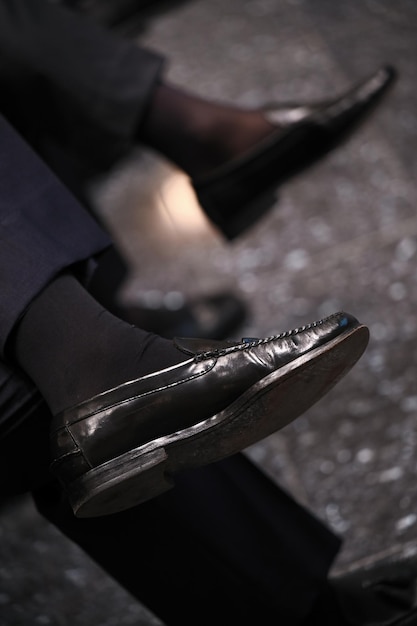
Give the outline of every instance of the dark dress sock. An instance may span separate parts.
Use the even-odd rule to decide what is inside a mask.
[[[8,352],[33,381],[45,399],[51,411],[55,413],[115,386],[187,359],[171,342],[132,326],[116,317],[99,305],[72,275],[64,274],[54,279],[32,302],[22,318],[16,326],[8,345]]]

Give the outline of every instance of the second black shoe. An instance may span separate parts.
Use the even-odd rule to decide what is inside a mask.
[[[341,96],[330,101],[308,105],[278,105],[265,108],[265,117],[277,126],[277,130],[246,153],[218,168],[206,176],[192,181],[199,202],[208,216],[230,240],[235,237],[255,222],[276,202],[276,188],[322,157],[357,127],[382,96],[395,77],[395,71],[390,67],[384,67]]]

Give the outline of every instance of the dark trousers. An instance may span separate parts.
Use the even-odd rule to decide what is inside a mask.
[[[3,494],[26,489],[33,492],[39,512],[79,545],[108,572],[169,625],[228,623],[233,624],[275,623],[300,624],[326,584],[327,573],[340,546],[339,540],[241,454],[214,465],[182,475],[173,491],[122,514],[91,520],[74,519],[57,485],[47,477],[47,443],[49,412],[36,390],[11,362],[7,364],[7,341],[17,320],[39,291],[60,271],[71,268],[76,271],[111,243],[107,235],[4,119],[0,120],[0,344],[4,360],[0,364],[0,464]],[[69,45],[74,32],[67,43],[68,65],[56,57],[57,27],[64,15],[61,8],[42,0],[10,2],[0,1],[0,37],[9,54],[14,53],[25,71],[29,72],[39,94],[39,112],[45,111],[41,100],[53,93],[63,110],[68,102],[67,117],[77,128],[90,127],[89,136],[106,137],[106,147],[113,143],[108,139],[117,137],[117,151],[130,140],[140,118],[148,88],[159,74],[160,60],[151,56],[150,82],[141,83],[141,99],[137,100],[134,69],[138,56],[129,43],[120,44],[124,51],[114,57],[110,79],[92,82],[87,92],[80,93],[82,68],[60,79],[57,73],[72,66],[82,41],[90,46],[104,37],[95,30],[80,31],[79,46]],[[85,141],[81,131],[76,137],[65,137],[65,123],[38,114],[38,128],[22,114],[18,127],[35,148],[58,138],[69,153]],[[55,41],[47,53],[38,49],[32,25],[40,22],[48,25],[49,34],[41,45]],[[108,62],[97,52],[93,66],[107,78]],[[11,92],[3,90],[5,112],[13,122],[16,112],[7,100]],[[108,93],[103,105],[95,92],[107,85]],[[74,22],[65,14],[65,30]],[[90,106],[95,110],[93,124],[89,118]],[[107,43],[109,54],[115,43]],[[124,109],[130,115],[118,116]],[[127,80],[121,87],[121,75]],[[130,79],[132,92],[126,89]]]
[[[26,138],[30,137],[30,145],[59,142],[70,152],[76,152],[78,158],[84,157],[99,161],[115,159],[122,151],[130,148],[144,116],[152,91],[162,72],[164,60],[161,55],[138,46],[134,42],[117,36],[85,17],[49,0],[0,0],[0,80],[2,84],[0,95],[0,110]]]
[[[142,124],[153,89],[161,76],[165,61],[161,55],[138,46],[132,41],[118,36],[84,16],[80,15],[61,5],[47,0],[0,0],[0,111],[58,173],[67,176],[70,169],[78,173],[100,170],[110,166],[131,148]]]
[[[35,501],[41,513],[96,561],[113,577],[169,626],[212,626],[218,624],[249,626],[256,624],[284,624],[290,626],[301,625],[320,593],[325,589],[328,570],[339,548],[339,540],[273,483],[243,455],[239,454],[220,463],[183,474],[173,490],[130,511],[96,520],[76,520],[67,505],[61,501],[60,493],[47,488],[35,493]]]

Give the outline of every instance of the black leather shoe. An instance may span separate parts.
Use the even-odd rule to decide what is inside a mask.
[[[203,178],[192,180],[193,186],[200,204],[208,216],[220,229],[227,238],[233,239],[258,219],[276,202],[276,188],[323,156],[351,132],[373,107],[392,82],[396,72],[391,67],[384,67],[342,96],[329,102],[310,105],[289,105],[270,107],[265,110],[265,117],[277,125],[277,131],[242,156],[227,163]]]
[[[52,470],[62,483],[75,514],[80,517],[100,516],[125,509],[158,495],[173,486],[173,476],[182,470],[211,463],[233,454],[262,439],[292,421],[328,392],[341,377],[347,373],[364,351],[369,337],[368,329],[347,313],[339,313],[301,328],[263,339],[247,339],[240,342],[193,339],[176,339],[175,344],[186,360],[177,365],[128,382],[98,395],[65,411],[54,419],[51,432]]]
[[[177,336],[186,337],[197,337],[205,339],[223,339],[231,336],[234,331],[242,325],[247,315],[247,311],[243,302],[235,295],[231,293],[223,293],[209,294],[185,300],[180,293],[173,292],[164,294],[160,292],[145,292],[137,301],[125,305],[121,305],[117,313],[121,318],[141,328],[159,335],[165,338],[172,339]]]

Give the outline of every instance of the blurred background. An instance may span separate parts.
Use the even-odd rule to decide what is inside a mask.
[[[417,88],[415,60],[417,56],[417,4],[412,0],[351,0],[345,3],[328,0],[208,0],[137,2],[134,12],[123,12],[124,0],[114,16],[111,1],[91,0],[88,8],[122,34],[168,56],[167,78],[208,98],[254,106],[272,102],[299,102],[325,99],[337,95],[388,62],[396,68],[400,78],[365,124],[341,147],[280,190],[277,205],[257,226],[230,244],[203,217],[185,176],[150,151],[139,150],[90,188],[96,209],[124,250],[132,271],[120,295],[127,302],[168,293],[175,300],[224,289],[239,295],[250,313],[238,336],[267,336],[300,326],[342,309],[350,312],[371,328],[370,346],[353,370],[324,398],[296,422],[246,451],[279,484],[345,540],[334,571],[339,572],[389,555],[417,553],[417,277],[417,159]],[[39,517],[28,495],[3,505],[0,511],[0,626],[38,624],[90,626],[152,625],[161,623],[112,581],[77,548]]]

